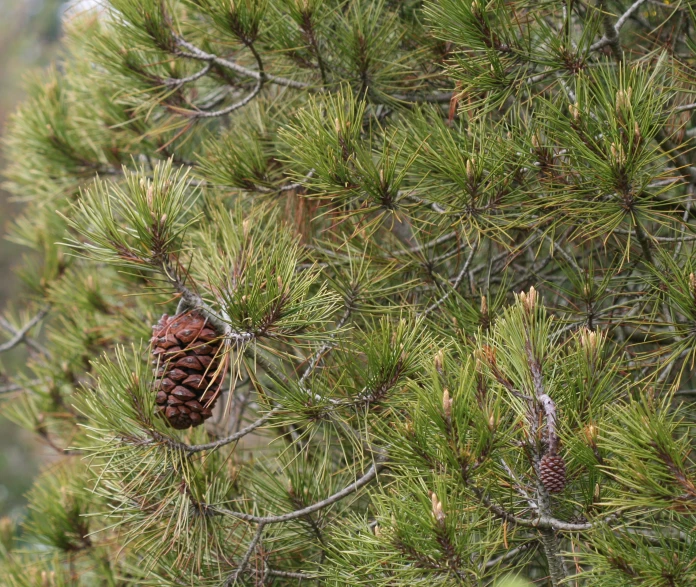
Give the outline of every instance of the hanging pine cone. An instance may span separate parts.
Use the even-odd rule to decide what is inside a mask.
[[[153,362],[157,367],[154,389],[157,393],[156,400],[158,410],[175,429],[184,429],[198,425],[211,416],[224,376],[224,369],[219,369],[221,358],[221,340],[217,333],[208,325],[206,319],[198,312],[188,312],[170,317],[165,313],[153,328],[152,347]]]
[[[549,493],[559,493],[565,488],[566,482],[566,468],[564,460],[561,456],[553,454],[547,454],[539,461],[540,476],[542,484]]]

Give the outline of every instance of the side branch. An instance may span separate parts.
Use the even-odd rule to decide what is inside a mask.
[[[630,17],[646,0],[636,0],[622,15],[612,26],[609,14],[605,13],[603,17],[605,32],[604,36],[598,41],[590,46],[590,51],[596,51],[608,45],[610,45],[614,54],[618,60],[623,60],[623,52],[619,40],[619,31]],[[600,10],[604,11],[605,5],[605,0],[600,0],[598,4]]]
[[[321,501],[299,510],[280,515],[263,517],[230,510],[213,506],[207,506],[207,509],[213,513],[224,515],[255,523],[264,524],[274,524],[288,521],[303,517],[327,507],[339,501],[363,487],[376,478],[379,471],[384,468],[387,455],[383,453],[364,475],[340,491]]]
[[[228,578],[224,583],[224,587],[228,587],[236,583],[239,577],[245,572],[250,560],[260,541],[263,534],[265,523],[259,523],[255,534],[247,549],[247,550],[239,566]]]
[[[250,69],[228,60],[202,50],[179,36],[174,35],[177,44],[189,52],[178,52],[180,56],[214,63],[224,68],[229,69],[247,77],[297,89],[306,89],[311,86],[307,83],[289,79]]]
[[[281,407],[276,407],[263,416],[239,431],[229,436],[210,443],[195,445],[186,445],[182,443],[181,448],[187,452],[194,453],[210,450],[214,450],[218,448],[234,442],[240,439],[263,425],[267,422],[281,410]]]
[[[1,317],[0,318],[0,326],[13,334],[11,339],[0,345],[0,352],[8,351],[24,341],[25,342],[40,352],[45,353],[45,349],[35,343],[33,344],[28,342],[25,338],[28,332],[46,316],[50,308],[46,307],[41,310],[22,327],[17,329],[11,325],[8,321]]]
[[[419,316],[426,316],[445,302],[456,289],[459,285],[467,272],[478,248],[478,241],[471,249],[470,253],[464,265],[452,284],[450,289],[441,297],[423,311]]]
[[[473,487],[472,489],[474,493],[479,499],[494,515],[500,519],[521,527],[541,529],[548,529],[558,531],[576,532],[589,530],[597,525],[597,522],[591,522],[579,524],[566,522],[557,519],[551,516],[540,516],[533,518],[523,518],[509,512],[500,506],[492,502],[484,493],[481,489]]]
[[[261,77],[257,82],[252,91],[246,96],[240,100],[222,109],[213,111],[197,110],[192,112],[188,111],[185,112],[185,116],[198,119],[219,117],[227,115],[245,106],[258,96],[262,89],[264,80]]]

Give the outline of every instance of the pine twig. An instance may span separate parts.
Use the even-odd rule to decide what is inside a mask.
[[[315,578],[311,575],[306,573],[284,571],[272,569],[267,570],[268,575],[277,577],[297,579],[301,581],[304,580],[311,580]]]
[[[441,297],[423,311],[419,316],[425,316],[443,304],[457,288],[466,274],[478,248],[480,242],[476,242],[472,247],[468,258],[452,284],[450,289]]]
[[[197,72],[189,76],[182,78],[170,78],[164,81],[166,86],[180,87],[186,84],[197,80],[203,77],[208,74],[212,67],[210,63],[206,63],[203,68]]]
[[[686,111],[690,111],[696,109],[696,103],[690,103],[692,104],[688,104],[676,107],[671,110],[673,111],[671,112],[678,113]]]
[[[236,63],[204,51],[174,33],[174,38],[178,46],[185,48],[187,52],[181,51],[176,52],[180,56],[214,63],[226,69],[229,69],[239,74],[258,80],[272,83],[297,89],[307,89],[311,87],[308,83],[296,81],[247,68]]]
[[[357,296],[357,291],[351,291],[345,302],[345,311],[337,323],[333,332],[331,332],[329,339],[324,342],[314,354],[309,361],[307,366],[303,374],[298,381],[298,386],[306,392],[305,385],[306,381],[319,363],[326,352],[332,349],[336,346],[335,338],[337,333],[348,321],[355,308],[355,303]]]
[[[186,111],[185,115],[191,118],[204,119],[225,116],[245,106],[258,96],[262,89],[264,80],[260,78],[251,92],[246,96],[240,100],[222,109],[213,111],[197,110],[192,112]]]
[[[622,15],[613,25],[612,25],[609,13],[604,11],[606,0],[599,0],[598,5],[599,9],[603,11],[603,21],[605,32],[603,37],[598,41],[590,46],[590,51],[596,51],[608,45],[610,46],[615,56],[619,61],[623,60],[623,51],[620,44],[619,37],[619,32],[625,23],[631,16],[646,0],[636,0]]]
[[[516,557],[521,553],[538,548],[538,542],[534,539],[533,541],[526,543],[514,548],[503,554],[490,560],[485,564],[485,568],[488,569],[492,568],[503,562],[506,562]]]
[[[480,488],[471,486],[471,489],[477,497],[495,516],[504,521],[507,521],[521,527],[530,528],[551,530],[559,532],[579,532],[589,530],[601,523],[608,523],[611,518],[607,518],[601,521],[582,523],[572,523],[563,521],[548,515],[542,515],[532,518],[523,518],[512,513],[491,501]]]
[[[0,395],[10,393],[21,390],[25,387],[24,386],[19,384],[6,384],[8,385],[0,386]]]
[[[284,514],[272,516],[257,516],[208,505],[207,508],[210,512],[228,516],[247,521],[262,524],[274,524],[288,521],[303,517],[327,507],[339,501],[363,487],[376,478],[380,470],[384,468],[387,455],[383,454],[378,457],[373,465],[369,468],[367,472],[354,482],[350,484],[343,489],[321,501],[313,504],[307,507]]]
[[[182,443],[182,449],[189,453],[195,453],[209,450],[213,450],[234,442],[251,433],[266,423],[281,411],[281,407],[277,406],[263,416],[239,431],[226,437],[210,443],[195,445],[186,445]]]
[[[193,118],[213,118],[227,115],[243,107],[252,101],[255,97],[259,95],[266,81],[264,65],[260,55],[253,44],[249,43],[247,46],[252,53],[257,63],[258,69],[258,75],[257,82],[253,90],[246,96],[240,100],[222,109],[214,111],[199,111],[189,115]]]
[[[249,562],[261,539],[265,525],[265,522],[259,522],[255,535],[250,543],[244,556],[238,567],[228,578],[224,583],[224,587],[229,587],[237,582],[238,578],[244,573]]]
[[[26,337],[27,333],[47,315],[49,311],[49,306],[42,309],[23,326],[19,330],[13,326],[4,318],[0,316],[0,325],[6,330],[13,334],[11,339],[0,345],[0,352],[6,352],[23,342],[35,349],[43,354],[48,354],[48,351],[40,344]]]

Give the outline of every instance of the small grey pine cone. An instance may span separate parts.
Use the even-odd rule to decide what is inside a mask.
[[[565,488],[566,482],[566,468],[565,463],[562,457],[554,454],[546,454],[540,461],[539,465],[541,481],[546,490],[550,493],[559,493]]]

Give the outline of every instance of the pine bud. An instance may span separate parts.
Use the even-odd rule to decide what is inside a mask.
[[[438,373],[443,374],[444,372],[444,353],[441,348],[434,356],[434,364],[435,368]]]
[[[596,445],[596,441],[598,434],[599,430],[597,426],[593,424],[589,424],[583,429],[583,433],[589,445],[593,447]]]
[[[15,525],[11,518],[7,517],[0,518],[0,543],[7,552],[13,549],[15,538]]]
[[[443,410],[446,422],[451,425],[453,400],[450,396],[449,392],[446,387],[443,393]]]
[[[642,137],[639,125],[638,125],[637,121],[634,121],[634,141],[639,144],[642,138]]]
[[[597,348],[598,344],[598,337],[596,332],[588,329],[586,327],[581,330],[580,337],[580,342],[581,346],[591,354],[594,354]]]
[[[146,200],[148,208],[152,211],[153,207],[154,197],[154,187],[151,183],[147,188],[146,195]]]
[[[445,518],[445,514],[443,509],[442,504],[439,500],[437,495],[435,492],[431,492],[432,510],[432,514],[439,526],[444,526]]]
[[[568,108],[570,113],[572,117],[575,122],[578,122],[580,118],[580,112],[579,105],[577,102],[574,104],[570,104]]]
[[[696,301],[696,275],[692,272],[689,277],[689,282],[693,299]]]
[[[484,330],[488,330],[490,323],[490,319],[488,309],[487,299],[485,295],[481,297],[480,312],[481,316],[480,317],[480,323]]]
[[[494,368],[496,364],[496,349],[488,345],[483,345],[480,350],[478,354],[482,362]]]
[[[532,285],[528,293],[522,292],[519,295],[519,299],[526,311],[531,314],[534,310],[537,302],[537,293],[534,287]]]
[[[376,524],[373,529],[373,530],[375,537],[379,538],[381,535],[381,530],[379,525],[377,524]]]
[[[470,183],[473,183],[475,180],[475,161],[471,159],[467,159],[466,162],[466,170],[467,178]]]
[[[341,128],[340,121],[338,117],[336,117],[334,122],[335,126],[335,130],[337,134],[340,134],[341,132]]]
[[[617,115],[622,110],[630,106],[631,99],[632,95],[632,89],[633,88],[629,87],[625,90],[619,90],[617,93],[615,106]]]
[[[624,153],[623,148],[621,144],[617,144],[612,142],[610,146],[611,156],[611,161],[616,165],[620,166],[624,165],[626,161],[626,157]]]

